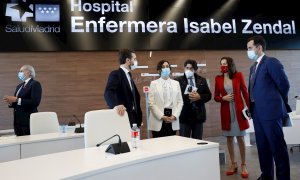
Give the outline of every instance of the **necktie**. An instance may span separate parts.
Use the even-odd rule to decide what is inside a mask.
[[[134,82],[132,78],[132,76],[130,72],[128,72],[129,76],[130,76],[131,90],[133,97],[133,109],[137,114],[137,107],[136,98]]]
[[[20,94],[21,89],[25,87],[25,82],[23,82],[23,83],[19,89],[18,90],[16,94],[16,97],[18,97],[19,92]]]
[[[189,78],[189,84],[194,87],[194,85],[193,78]]]
[[[250,98],[251,102],[254,102],[253,93],[253,88],[256,72],[257,67],[256,69],[256,67],[258,62],[256,62],[253,64],[253,68],[252,73],[250,77],[250,90],[249,88],[250,92]]]
[[[192,76],[191,78],[187,78],[189,79],[189,85],[193,87],[195,86],[193,80]],[[194,102],[192,102],[192,107],[193,109],[197,109],[196,103]],[[191,91],[193,89],[192,87]]]

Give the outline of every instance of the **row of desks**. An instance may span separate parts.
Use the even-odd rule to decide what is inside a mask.
[[[26,158],[36,156],[65,151],[84,148],[84,134],[66,133],[51,133],[47,134],[41,134],[26,136],[19,136],[21,137],[13,136],[8,136],[0,137],[0,163],[3,162]]]

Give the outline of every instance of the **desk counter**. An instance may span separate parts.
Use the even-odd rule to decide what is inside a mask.
[[[205,145],[198,145],[199,140],[177,136],[171,136],[160,138],[142,140],[138,150],[131,150],[131,152],[118,155],[114,155],[105,153],[106,146],[95,147],[52,154],[14,161],[3,163],[0,164],[0,173],[2,178],[7,179],[28,179],[32,180],[37,179],[92,179],[129,179],[133,180],[143,178],[144,180],[163,179],[171,179],[175,180],[184,179],[203,179],[220,180],[220,171],[218,153],[219,155],[219,144],[211,142]]]
[[[21,159],[35,156],[58,152],[66,151],[76,149],[84,148],[84,134],[66,133],[51,133],[47,134],[40,134],[24,136],[12,136],[0,137],[0,162],[5,162],[11,160]]]

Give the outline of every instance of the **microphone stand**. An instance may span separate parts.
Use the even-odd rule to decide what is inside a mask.
[[[105,140],[100,143],[96,144],[96,147],[98,147],[109,140],[117,136],[119,139],[119,147],[121,144],[121,139],[119,135],[117,134],[116,134],[111,137]]]
[[[84,129],[81,125],[81,123],[77,116],[73,114],[73,117],[79,122],[80,126],[79,128],[75,128],[75,133],[84,133]]]
[[[96,147],[98,147],[109,140],[117,136],[119,140],[118,143],[112,144],[109,145],[105,151],[106,152],[114,154],[118,154],[130,152],[129,146],[128,146],[127,142],[121,142],[121,139],[119,135],[117,134],[116,134],[111,137],[97,144],[96,143]]]

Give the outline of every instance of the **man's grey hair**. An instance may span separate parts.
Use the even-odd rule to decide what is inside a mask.
[[[25,65],[22,67],[26,67],[24,68],[30,72],[30,77],[34,79],[36,77],[35,68],[34,70],[33,66],[29,65]]]

